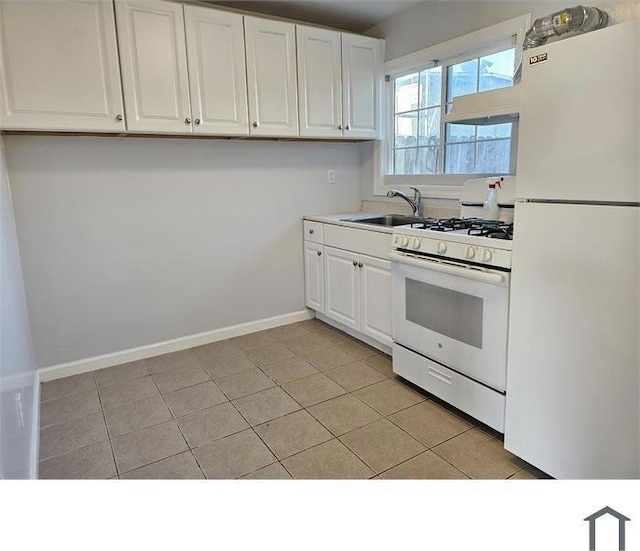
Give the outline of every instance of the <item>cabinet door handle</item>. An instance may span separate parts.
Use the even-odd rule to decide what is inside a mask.
[[[361,268],[363,267],[363,263],[361,261],[359,264],[358,262],[358,267]]]
[[[188,125],[189,124],[191,124],[191,119],[188,117],[186,117],[184,122]]]
[[[322,254],[322,252],[321,251],[317,251],[317,256],[321,256]]]
[[[353,266],[356,267],[358,266],[358,262],[357,261],[353,261]]]
[[[345,128],[345,130],[349,131],[350,130],[350,126],[348,125],[346,125]]]
[[[255,120],[252,124],[253,128],[257,128],[259,127],[259,123],[256,121]]]
[[[197,118],[196,120],[195,118],[195,124],[197,125],[201,125],[202,123],[201,119]]]
[[[311,228],[309,231],[309,234],[313,234],[314,232],[313,228],[312,230]]]
[[[338,129],[341,130],[343,130],[343,126],[342,125],[338,125]]]
[[[117,114],[119,115],[116,115],[115,119],[117,122],[121,122],[125,119],[124,118],[122,114]]]

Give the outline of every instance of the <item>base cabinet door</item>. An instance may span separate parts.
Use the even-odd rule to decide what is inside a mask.
[[[295,24],[245,16],[245,30],[248,100],[251,136],[298,136],[298,123]]]
[[[183,5],[159,0],[116,0],[116,14],[128,132],[174,133],[191,133],[191,117],[188,82]]]
[[[325,266],[325,315],[354,330],[358,330],[359,324],[359,301],[360,283],[358,263],[359,255],[351,252],[324,246]]]
[[[191,110],[193,122],[193,133],[204,135],[248,135],[247,95],[243,19],[242,15],[196,6],[184,5],[185,17]]]
[[[345,131],[344,138],[378,138],[380,134],[380,93],[382,69],[380,40],[357,35],[343,34],[342,39],[343,108],[343,123]]]
[[[361,316],[360,331],[387,346],[392,346],[392,318],[391,295],[391,262],[384,260],[362,255],[359,264],[360,278]]]
[[[55,2],[42,1],[0,2],[0,74],[3,88],[0,110],[0,122],[5,129],[32,130],[108,132],[124,132],[125,126],[114,16],[111,3],[100,0],[60,0]]]
[[[324,313],[324,268],[323,245],[305,241],[304,250],[305,288],[306,306],[320,313]]]

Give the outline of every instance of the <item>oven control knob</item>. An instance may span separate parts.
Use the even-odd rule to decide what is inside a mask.
[[[438,254],[442,254],[446,253],[447,249],[447,247],[446,243],[442,242],[439,242],[437,245],[437,252]]]
[[[421,239],[416,237],[415,236],[412,240],[412,244],[411,245],[413,249],[420,249],[421,243]]]
[[[465,257],[468,259],[473,259],[475,256],[475,248],[472,246],[468,246],[465,253]]]
[[[407,247],[409,244],[409,238],[406,236],[401,236],[400,239],[400,246],[403,247]]]
[[[482,260],[486,262],[488,262],[492,260],[492,251],[489,249],[484,249],[483,253],[482,254]]]

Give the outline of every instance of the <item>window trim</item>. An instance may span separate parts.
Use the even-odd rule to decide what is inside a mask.
[[[516,46],[516,66],[520,63],[525,33],[531,25],[532,13],[525,14],[407,55],[389,61],[384,64],[384,75],[395,77],[430,68],[440,64],[435,60],[446,60],[447,64],[463,59],[476,57],[477,52],[482,53],[510,41]],[[384,196],[392,187],[408,193],[411,186],[419,188],[424,197],[450,199],[459,199],[465,181],[469,179],[469,175],[440,174],[436,175],[393,175],[385,174],[390,142],[390,120],[394,107],[394,94],[390,77],[384,83],[384,101],[381,102],[382,114],[381,140],[374,142],[373,149],[374,177],[373,196]],[[517,148],[517,130],[513,136],[512,149]],[[491,175],[473,174],[474,179]],[[447,90],[442,90],[443,97]],[[447,69],[443,63],[443,71]]]

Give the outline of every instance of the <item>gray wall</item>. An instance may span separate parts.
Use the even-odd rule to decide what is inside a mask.
[[[534,19],[577,4],[576,2],[546,2],[524,1],[519,2],[491,1],[487,2],[477,1],[426,1],[418,4],[371,28],[366,34],[387,40],[385,59],[390,60],[414,52],[486,27],[531,12]],[[636,17],[640,17],[640,9],[636,1],[620,2],[585,2],[584,5],[594,5],[606,10],[611,14],[612,23],[616,23]]]
[[[44,137],[10,136],[5,139],[38,368],[110,353],[304,309],[301,216],[306,213],[358,210],[360,202],[360,145],[299,142],[231,141],[96,137]],[[336,170],[336,185],[326,184],[326,169]]]
[[[32,458],[31,446],[34,426],[34,385],[35,377],[33,353],[20,258],[10,189],[5,164],[3,147],[0,140],[0,346],[0,478],[28,478]]]

